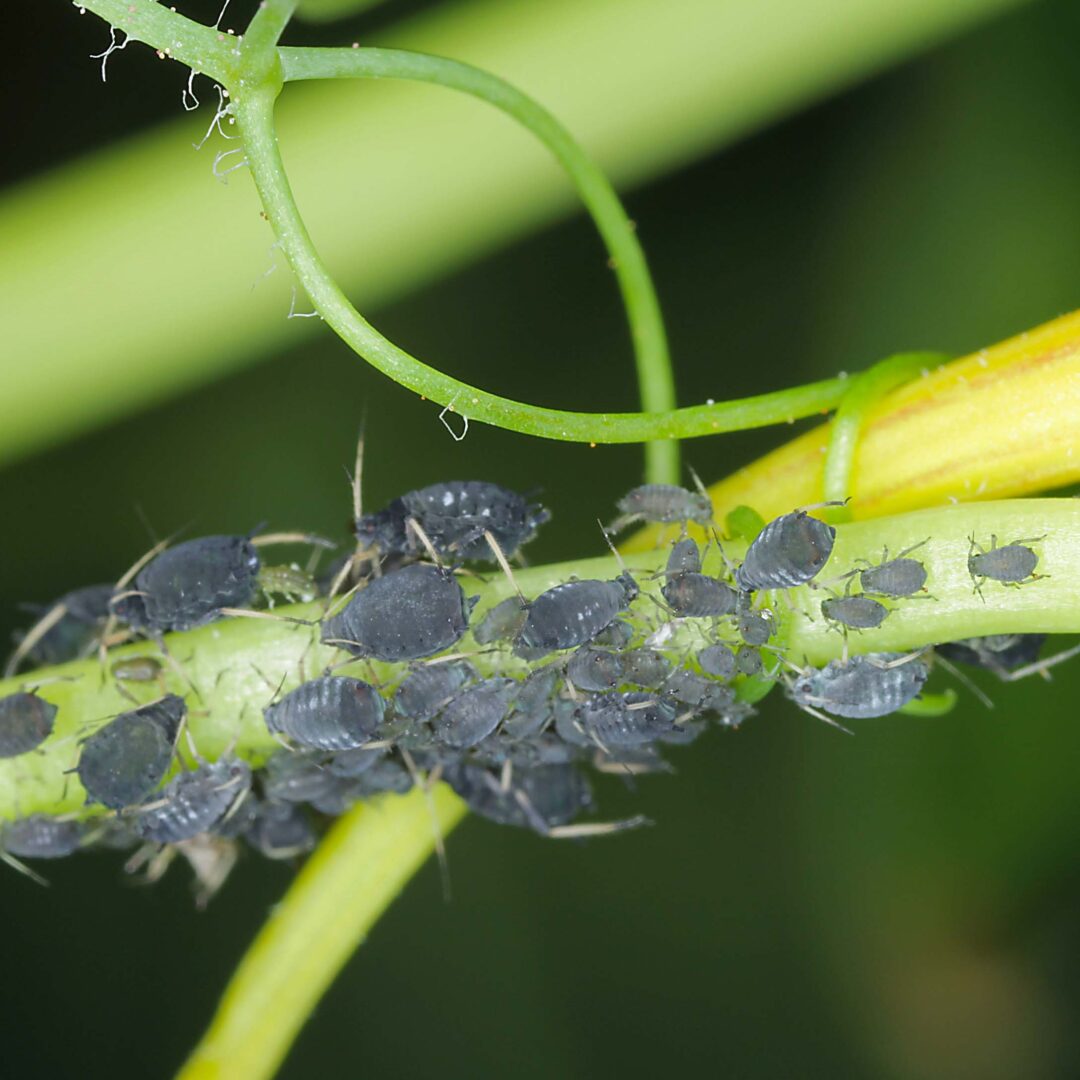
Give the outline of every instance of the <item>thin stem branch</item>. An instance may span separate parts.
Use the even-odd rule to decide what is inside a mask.
[[[250,22],[244,34],[244,47],[246,55],[268,52],[274,49],[298,5],[297,0],[261,0],[260,5]]]

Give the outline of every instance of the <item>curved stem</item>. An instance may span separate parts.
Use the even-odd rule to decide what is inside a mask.
[[[335,824],[293,883],[283,901],[274,910],[230,980],[211,1025],[178,1076],[178,1080],[263,1080],[276,1072],[300,1028],[338,972],[434,848],[436,831],[445,836],[464,816],[466,807],[445,785],[437,785],[429,799],[419,790],[357,806]]]
[[[843,502],[851,496],[851,482],[856,450],[869,410],[880,397],[929,368],[938,366],[951,359],[948,355],[934,352],[914,352],[899,354],[882,360],[854,378],[832,421],[824,466],[824,500]],[[849,508],[845,506],[830,511],[830,521],[848,521],[851,516]]]
[[[273,124],[274,92],[260,88],[232,99],[254,179],[275,234],[296,275],[320,315],[358,354],[398,383],[464,417],[540,437],[564,441],[607,443],[625,443],[701,436],[785,422],[827,411],[837,405],[846,391],[847,380],[838,378],[731,402],[648,413],[581,413],[536,407],[488,393],[437,371],[390,342],[357,312],[324,265],[311,240],[295,202],[280,157]],[[362,54],[365,50],[346,50],[348,57]],[[280,49],[283,58],[290,50]]]
[[[375,48],[347,49],[284,48],[279,51],[285,81],[337,78],[401,79],[437,85],[472,96],[499,109],[535,135],[566,170],[605,244],[619,285],[631,333],[642,411],[657,413],[674,409],[676,401],[669,351],[660,307],[642,247],[618,196],[604,174],[553,115],[521,91],[496,76],[467,64],[436,56],[400,50]],[[653,482],[678,482],[678,444],[667,441],[646,444],[646,477]]]

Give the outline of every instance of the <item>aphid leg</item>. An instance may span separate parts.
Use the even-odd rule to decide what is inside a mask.
[[[581,839],[630,830],[653,824],[645,815],[636,815],[629,818],[614,821],[550,827],[548,825],[542,834],[552,839]],[[527,798],[523,792],[517,792],[518,800]]]
[[[853,735],[853,732],[819,710],[807,704],[799,702],[798,706],[801,710],[834,728],[848,735]]]
[[[425,783],[421,778],[411,754],[402,746],[400,754],[414,785],[422,791],[431,821],[435,852],[438,861],[444,902],[448,903],[452,900],[450,876],[444,841],[433,799],[432,788],[441,775],[441,767],[430,776],[431,783]]]
[[[527,607],[527,601],[517,583],[512,570],[501,547],[490,530],[484,530],[483,534],[492,553],[514,591],[520,601],[523,608]]]
[[[873,654],[866,654],[865,659],[868,664],[880,670],[890,670],[904,665],[922,656],[929,650],[930,646],[925,646],[885,662]]]
[[[68,613],[67,607],[62,603],[57,603],[42,616],[26,634],[13,651],[4,668],[3,677],[10,678],[14,675],[22,662],[47,633]]]
[[[307,620],[292,616],[287,616],[260,610],[225,607],[216,609],[219,614],[230,617],[237,617],[291,623],[300,626],[312,627],[318,625],[318,620]]]
[[[37,873],[20,860],[6,852],[0,849],[0,860],[19,873],[24,875],[37,884],[44,887],[49,887],[50,883],[47,879]]]
[[[1048,669],[1073,657],[1080,654],[1080,643],[1048,658],[1037,660],[1032,663],[1016,669],[1010,672],[998,673],[1003,682],[1011,682],[1038,673],[1049,679]]]
[[[253,546],[258,547],[282,544],[299,544],[308,545],[325,550],[333,550],[338,546],[334,542],[317,534],[300,531],[283,531],[285,532],[269,533],[249,537],[249,541]]]
[[[508,758],[503,764],[500,772],[499,791],[501,795],[507,794],[511,788],[513,773],[513,762]]]
[[[430,538],[417,520],[411,516],[406,518],[405,523],[406,531],[411,530],[424,548],[432,562],[437,566],[441,566],[442,564],[438,554]]]
[[[957,667],[939,654],[935,654],[934,660],[935,664],[939,664],[989,709],[994,709],[994,703],[986,693],[980,688],[964,673]]]

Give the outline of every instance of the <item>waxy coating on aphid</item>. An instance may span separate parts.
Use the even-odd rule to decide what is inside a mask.
[[[490,532],[501,549],[509,558],[534,537],[539,527],[550,520],[550,512],[539,504],[530,504],[524,496],[494,483],[482,481],[449,481],[408,492],[378,512],[361,517],[355,524],[356,539],[362,547],[373,548],[382,555],[397,554],[423,555],[424,549],[417,535],[408,525],[409,518],[416,521],[440,557],[457,560],[492,562],[496,559],[483,533]]]
[[[736,571],[736,584],[744,591],[790,588],[808,583],[822,570],[831,554],[836,534],[835,528],[810,516],[804,511],[794,511],[770,521],[761,531],[748,548],[743,563]]]
[[[838,623],[847,628],[860,630],[878,628],[889,614],[889,609],[878,601],[861,595],[828,598],[821,603],[821,612],[826,619]]]
[[[384,698],[369,684],[359,679],[343,676],[326,675],[303,684],[264,710],[264,717],[269,730],[289,737],[302,746],[325,750],[343,750],[359,747],[371,739],[381,723],[385,706]]]
[[[55,859],[69,856],[80,848],[86,829],[83,823],[67,820],[62,820],[43,814],[35,814],[24,818],[4,823],[0,828],[0,848],[9,855],[25,858]]]
[[[621,515],[612,527],[616,531],[635,521],[641,521],[664,524],[694,521],[699,524],[707,524],[712,518],[712,504],[707,495],[693,492],[676,485],[666,484],[646,484],[632,489],[616,503]]]
[[[982,586],[988,579],[1007,585],[1018,585],[1042,576],[1035,573],[1039,560],[1038,555],[1021,540],[1001,547],[997,547],[997,537],[992,534],[990,550],[984,550],[971,535],[967,566],[976,591],[981,595]],[[1028,542],[1036,542],[1044,538],[1040,537]]]
[[[926,541],[908,548],[898,556],[890,560],[885,551],[882,562],[859,571],[860,584],[863,593],[896,598],[910,597],[919,592],[924,591],[928,575],[925,566],[918,560],[907,557],[907,553],[927,542]]]
[[[140,802],[154,790],[164,777],[171,763],[180,726],[186,713],[184,699],[170,694],[157,701],[120,715],[92,734],[83,742],[76,771],[89,800],[113,809],[121,809]]]
[[[661,589],[662,596],[676,616],[686,618],[702,618],[727,616],[735,611],[738,598],[737,592],[729,585],[720,579],[696,572],[686,572],[671,576]]]
[[[35,749],[51,734],[58,710],[57,706],[39,697],[35,693],[17,692],[0,698],[0,758],[14,758]]]
[[[468,661],[458,660],[419,666],[402,681],[395,694],[393,704],[395,716],[418,721],[429,721],[459,691],[468,684],[480,679],[476,670]]]
[[[508,714],[519,685],[516,680],[508,678],[491,678],[462,691],[451,700],[435,719],[433,726],[435,736],[439,742],[448,747],[463,749],[476,745],[493,732]]]
[[[662,738],[674,729],[677,711],[673,703],[657,696],[644,693],[631,692],[626,694],[606,694],[593,697],[578,709],[579,722],[585,733],[602,748],[638,747],[650,744]]]
[[[235,758],[223,758],[216,762],[202,765],[192,771],[178,774],[145,806],[140,808],[133,819],[136,832],[144,839],[163,844],[176,843],[208,830],[224,817],[233,806],[250,789],[251,769],[245,762]]]
[[[571,581],[557,585],[543,593],[530,604],[526,621],[515,642],[515,652],[523,649],[547,652],[574,648],[590,641],[613,622],[621,612],[627,610],[638,594],[637,586],[631,577],[625,573],[610,581],[589,580]]]
[[[112,605],[115,615],[135,629],[154,635],[195,628],[218,618],[222,608],[236,608],[248,605],[256,592],[260,563],[258,551],[246,536],[208,536],[181,543],[160,553],[138,572],[130,585],[119,592]]]
[[[789,695],[798,705],[811,707],[832,715],[854,719],[881,717],[894,712],[915,698],[921,690],[928,676],[927,665],[917,657],[905,658],[900,654],[883,653],[851,656],[845,661],[833,660],[824,669],[809,669],[799,674],[789,688]]]
[[[340,613],[322,622],[322,640],[355,655],[390,662],[426,658],[449,648],[462,638],[467,630],[472,602],[467,601],[460,585],[453,575],[440,567],[417,562],[375,579],[354,595]]]
[[[702,672],[715,678],[730,679],[735,675],[736,671],[735,655],[727,645],[720,643],[715,643],[704,648],[698,652],[697,659]]]
[[[758,646],[766,644],[775,631],[775,624],[771,616],[771,612],[755,610],[745,605],[739,612],[737,618],[737,631],[744,642],[749,645]]]

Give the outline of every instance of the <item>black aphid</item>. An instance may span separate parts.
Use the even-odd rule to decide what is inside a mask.
[[[527,609],[517,597],[509,597],[485,612],[483,616],[473,628],[473,638],[479,645],[487,645],[497,641],[512,639],[521,629],[527,614]]]
[[[738,648],[735,654],[735,665],[740,675],[755,676],[761,673],[763,669],[763,663],[761,653],[759,648],[745,644]]]
[[[608,749],[622,747],[640,747],[654,742],[673,732],[678,710],[673,702],[647,693],[632,692],[624,694],[607,694],[591,699],[579,708],[579,717],[582,728],[599,746]]]
[[[997,547],[997,537],[991,534],[991,547],[986,551],[971,535],[967,566],[974,585],[974,589],[981,596],[982,585],[989,579],[1007,585],[1017,586],[1028,581],[1036,580],[1044,576],[1034,573],[1040,558],[1027,544],[1043,540],[1046,536],[1025,540],[1019,540],[1001,547]]]
[[[34,693],[18,692],[0,698],[0,758],[15,757],[35,749],[51,734],[58,709],[55,705],[39,697]]]
[[[502,787],[498,777],[479,767],[463,764],[446,771],[444,778],[473,811],[500,824],[531,828],[543,834],[551,829],[569,823],[593,802],[587,780],[577,768],[569,765],[555,765],[515,769],[509,787]]]
[[[760,646],[766,644],[775,631],[775,625],[771,612],[767,610],[756,610],[747,605],[741,605],[737,618],[737,629],[740,636],[747,645]]]
[[[748,548],[743,564],[736,570],[736,581],[740,589],[746,591],[789,588],[805,584],[813,579],[824,567],[832,551],[835,535],[835,528],[799,510],[783,515],[768,523]]]
[[[701,571],[701,554],[697,542],[689,538],[683,538],[674,543],[666,564],[665,571],[667,576],[683,573],[696,573]]]
[[[76,771],[89,799],[111,809],[121,809],[142,801],[154,790],[164,777],[171,763],[178,732],[186,712],[185,700],[171,693],[157,701],[120,715],[84,740]]]
[[[67,820],[61,820],[45,814],[35,814],[24,818],[4,823],[0,828],[0,850],[17,857],[51,859],[62,858],[72,854],[80,848],[85,829],[83,823]]]
[[[11,676],[22,660],[27,658],[40,665],[60,664],[86,656],[93,650],[110,613],[109,604],[114,588],[108,583],[83,587],[67,593],[47,607],[35,605],[24,605],[24,609],[41,616],[36,625],[19,638],[18,648],[5,669],[5,676]]]
[[[739,594],[723,580],[700,573],[686,572],[671,576],[660,591],[674,614],[680,617],[720,617],[735,612]]]
[[[673,700],[689,707],[695,712],[714,712],[722,714],[734,704],[734,692],[728,687],[719,684],[715,681],[688,670],[680,670],[673,673],[664,686],[664,692]]]
[[[1047,638],[1047,634],[1004,634],[964,639],[935,646],[935,652],[950,660],[987,669],[1003,678],[1015,670],[1032,664],[1037,660],[1042,647]]]
[[[824,617],[849,629],[872,629],[878,627],[889,614],[889,609],[875,599],[860,595],[847,596],[828,598],[821,603],[821,610]]]
[[[511,715],[504,722],[503,729],[505,736],[512,741],[535,738],[554,718],[554,696],[559,674],[555,667],[551,666],[534,671],[520,683],[513,703]]]
[[[627,648],[633,640],[634,634],[634,627],[624,619],[616,618],[609,626],[593,637],[592,643],[599,646],[621,650]]]
[[[859,579],[863,593],[896,598],[910,597],[925,590],[928,575],[925,566],[918,560],[906,557],[912,551],[928,542],[924,540],[904,550],[896,557],[889,560],[887,547],[883,552],[882,561],[878,564],[869,566],[859,572]]]
[[[296,857],[309,851],[314,847],[317,839],[315,831],[305,811],[295,804],[260,799],[255,805],[252,818],[243,832],[244,839],[261,854],[270,859],[284,859]]]
[[[432,719],[441,708],[464,687],[479,678],[475,668],[468,661],[459,660],[443,663],[426,664],[418,667],[407,676],[399,686],[394,698],[394,712],[397,716],[416,721],[426,721]]]
[[[395,554],[422,555],[424,550],[417,536],[407,524],[410,518],[417,522],[440,556],[458,560],[492,562],[495,558],[484,536],[485,531],[490,532],[503,552],[510,557],[534,537],[539,527],[550,520],[550,512],[539,504],[529,503],[524,496],[496,484],[483,481],[449,481],[408,492],[378,512],[361,517],[356,523],[355,532],[359,543],[384,555]]]
[[[445,746],[462,749],[474,746],[490,735],[508,714],[519,685],[516,680],[507,678],[491,678],[460,692],[446,706],[434,721],[434,735]]]
[[[727,645],[720,643],[716,643],[703,648],[697,655],[698,664],[704,673],[715,678],[730,679],[736,674],[735,655]]]
[[[557,585],[543,593],[530,604],[526,621],[515,642],[515,651],[527,650],[534,654],[574,648],[590,641],[598,634],[612,624],[621,612],[627,610],[638,594],[637,585],[629,574],[623,573],[617,579],[609,581],[592,580],[572,581]]]
[[[391,662],[424,658],[447,649],[461,639],[468,628],[469,613],[476,600],[468,601],[455,577],[445,569],[427,564],[411,564],[376,579],[354,595],[342,612],[322,622],[322,640],[356,655]]]
[[[636,521],[643,521],[659,523],[695,522],[705,524],[712,520],[712,503],[706,494],[692,492],[677,485],[663,484],[646,484],[634,488],[616,503],[621,515],[611,527],[615,532]]]
[[[572,654],[567,665],[567,676],[578,690],[589,691],[605,691],[615,689],[623,680],[623,667],[620,655],[612,651],[585,645]]]
[[[790,696],[800,707],[819,710],[834,716],[856,719],[879,717],[896,711],[919,694],[928,676],[927,666],[918,658],[892,653],[851,656],[846,662],[835,660],[822,669],[808,669],[796,677],[789,690]]]
[[[297,803],[312,801],[328,791],[336,790],[339,779],[326,764],[324,754],[293,752],[281,750],[267,761],[261,774],[263,791],[267,799]]]
[[[202,764],[193,771],[180,773],[165,786],[153,801],[140,808],[134,820],[135,829],[143,839],[162,844],[179,843],[215,826],[250,789],[251,771],[246,763],[236,758],[224,758],[214,763]]]
[[[646,647],[622,652],[620,659],[625,681],[633,685],[651,689],[659,686],[670,673],[672,669],[672,662],[661,653]]]
[[[325,750],[343,750],[359,747],[371,739],[381,723],[385,706],[384,698],[369,684],[361,680],[344,676],[326,675],[303,684],[264,710],[264,717],[269,730],[289,737],[302,746]]]
[[[370,769],[386,755],[386,748],[380,747],[371,749],[359,748],[340,751],[333,755],[326,763],[326,771],[337,777],[347,779],[354,779]]]
[[[130,585],[121,589],[112,602],[113,613],[134,629],[154,635],[198,627],[218,618],[222,608],[244,607],[251,602],[257,588],[260,560],[256,547],[245,536],[209,536],[191,540],[162,551],[137,573]]]

